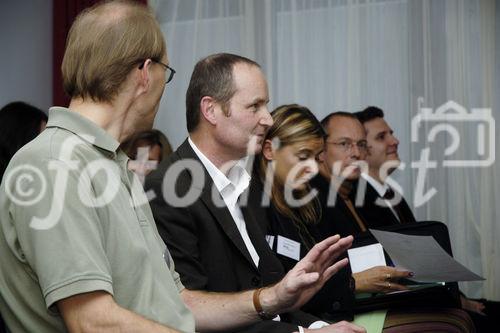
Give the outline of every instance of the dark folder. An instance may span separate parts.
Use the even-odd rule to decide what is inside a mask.
[[[460,308],[460,302],[458,284],[455,282],[442,283],[416,284],[410,281],[406,281],[409,285],[410,291],[404,292],[384,294],[378,294],[363,296],[356,299],[355,308],[356,313],[392,308],[439,307],[447,307]],[[376,228],[376,229],[410,235],[432,236],[449,255],[452,256],[452,250],[448,230],[445,224],[435,221],[427,221],[423,222],[411,223]],[[354,248],[377,243],[375,237],[368,231],[356,236],[352,247]],[[385,252],[386,262],[390,265],[392,261],[389,256]]]

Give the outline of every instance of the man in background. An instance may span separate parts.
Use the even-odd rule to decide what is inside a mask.
[[[362,205],[358,205],[357,209],[362,217],[369,222],[372,227],[391,225],[403,223],[415,223],[416,219],[402,194],[392,188],[387,181],[388,176],[396,170],[400,163],[400,159],[398,153],[399,140],[396,138],[392,129],[385,120],[383,111],[379,107],[370,106],[360,112],[355,113],[366,131],[366,140],[369,148],[366,155],[365,159],[368,165],[368,172],[362,173],[362,177],[366,182],[366,191]]]
[[[402,223],[417,223],[415,216],[401,193],[392,189],[386,178],[396,170],[400,162],[398,151],[399,142],[390,126],[384,118],[383,110],[374,106],[370,106],[356,114],[366,131],[366,137],[369,149],[366,158],[368,165],[368,172],[361,175],[367,182],[366,192],[363,204],[357,207],[358,212],[366,220],[377,225],[394,225]],[[499,311],[499,303],[485,300],[479,301],[469,299],[462,293],[460,298],[463,309],[467,310],[473,320],[478,332],[483,332],[494,324],[492,319]]]

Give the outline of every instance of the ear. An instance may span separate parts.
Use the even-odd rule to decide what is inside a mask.
[[[218,104],[217,103],[212,97],[208,96],[205,96],[201,99],[200,104],[200,111],[203,116],[210,124],[215,125],[216,125],[217,121],[216,118],[215,109]]]
[[[137,89],[136,96],[138,96],[148,91],[151,87],[151,77],[150,68],[152,63],[152,59],[148,59],[138,66],[136,70],[137,72]]]
[[[266,160],[270,161],[274,160],[274,151],[272,145],[272,141],[268,139],[266,139],[263,144],[262,149],[262,154]]]
[[[325,161],[325,151],[323,150],[318,156],[318,162],[320,163],[324,163]]]

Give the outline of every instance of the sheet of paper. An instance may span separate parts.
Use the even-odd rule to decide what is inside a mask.
[[[383,251],[382,245],[378,243],[370,245],[356,248],[348,249],[348,255],[351,269],[353,273],[357,273],[376,266],[386,266],[386,263]]]
[[[416,236],[370,229],[370,231],[382,245],[384,249],[389,255],[397,268],[405,268],[415,273],[413,280],[419,282],[444,282],[485,280],[482,277],[472,272],[454,259],[440,246],[432,236]]]

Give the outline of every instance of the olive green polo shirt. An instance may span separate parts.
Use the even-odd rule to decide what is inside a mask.
[[[137,177],[127,170],[128,157],[118,148],[119,143],[102,129],[89,120],[65,108],[55,107],[50,109],[47,127],[38,137],[20,150],[13,158],[4,175],[0,189],[0,310],[11,332],[66,332],[65,324],[57,310],[56,302],[69,296],[92,291],[104,291],[112,295],[119,305],[147,318],[183,332],[195,332],[194,318],[181,300],[179,293],[183,288],[169,253],[156,228],[147,198]]]

